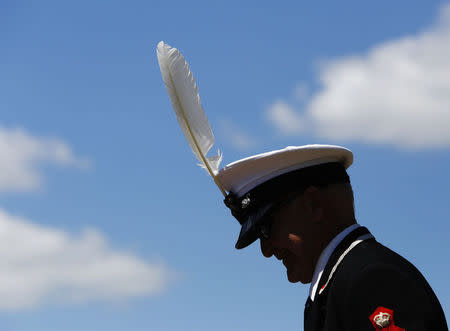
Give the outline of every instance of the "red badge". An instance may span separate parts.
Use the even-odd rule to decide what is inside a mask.
[[[369,316],[371,322],[376,330],[391,331],[405,331],[405,330],[397,326],[395,326],[393,317],[394,311],[380,306],[373,313],[370,317]]]

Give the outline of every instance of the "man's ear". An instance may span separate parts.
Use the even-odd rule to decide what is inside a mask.
[[[325,198],[323,192],[318,188],[314,186],[310,186],[305,190],[304,195],[305,206],[310,214],[311,218],[314,223],[319,223],[322,221],[324,214],[324,208]]]

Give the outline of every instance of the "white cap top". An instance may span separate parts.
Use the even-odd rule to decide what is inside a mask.
[[[277,176],[299,169],[330,162],[338,162],[343,164],[346,169],[353,163],[353,154],[350,150],[340,146],[326,145],[305,145],[303,146],[289,146],[285,148],[248,157],[231,163],[222,168],[217,174],[217,178],[225,190],[232,192],[239,198],[257,186]]]

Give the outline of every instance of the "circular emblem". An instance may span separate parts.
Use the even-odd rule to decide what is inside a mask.
[[[381,327],[379,328],[384,328],[390,325],[391,321],[391,315],[385,312],[380,312],[380,313],[376,315],[373,319],[373,320],[377,326]]]
[[[248,207],[250,203],[251,202],[250,197],[246,197],[241,201],[241,205],[242,209],[244,209]]]

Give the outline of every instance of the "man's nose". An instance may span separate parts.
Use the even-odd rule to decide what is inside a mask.
[[[267,258],[270,258],[273,254],[273,248],[270,239],[265,239],[261,238],[260,240],[261,250],[262,254]]]

